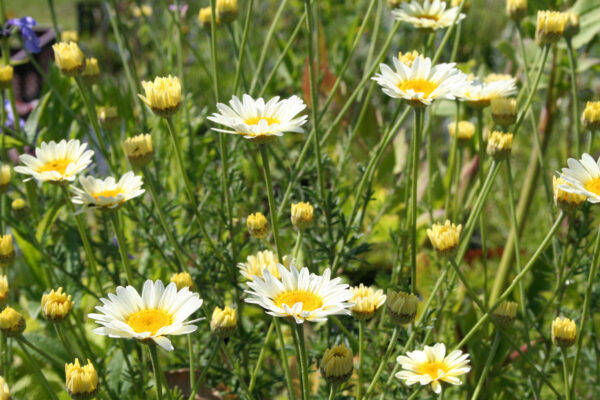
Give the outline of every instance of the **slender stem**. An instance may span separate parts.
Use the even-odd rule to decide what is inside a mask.
[[[414,119],[414,133],[415,137],[413,142],[412,155],[412,169],[411,192],[411,276],[411,292],[416,293],[417,273],[416,265],[417,253],[416,222],[418,213],[417,204],[418,175],[419,159],[419,151],[421,146],[422,120],[423,111],[418,108],[415,108]]]
[[[53,323],[54,327],[59,338],[65,349],[69,354],[70,358],[74,358],[76,357],[76,353],[74,352],[72,347],[68,340],[67,340],[63,331],[60,323]]]
[[[51,399],[58,400],[58,398],[45,377],[42,372],[39,366],[32,357],[24,344],[22,336],[16,338],[17,343],[23,352],[28,362],[33,370],[48,393]]]
[[[571,85],[572,92],[573,114],[572,119],[575,125],[576,145],[576,152],[577,156],[581,155],[581,127],[579,105],[578,93],[577,86],[577,61],[575,57],[575,50],[572,45],[572,41],[569,37],[566,41],[568,51],[570,71]]]
[[[275,326],[276,331],[279,342],[281,361],[284,370],[288,392],[288,395],[290,399],[294,400],[295,398],[292,379],[288,361],[287,352],[285,346],[285,342],[282,331],[280,323],[277,317],[273,317],[273,322]]]
[[[304,325],[291,322],[296,326],[294,327],[296,334],[298,343],[299,353],[297,356],[300,362],[301,381],[302,385],[303,400],[307,400],[310,399],[310,386],[308,376],[308,372],[309,368],[307,356],[305,340],[304,333]]]
[[[482,390],[487,376],[498,347],[500,340],[500,331],[496,330],[495,336],[492,345],[492,347],[489,353],[485,364],[480,376],[476,387],[470,400],[476,400],[481,392]]]
[[[480,185],[482,188],[485,180],[485,146],[483,138],[483,110],[478,108],[476,113],[477,117],[477,125],[476,129],[477,133],[478,143],[479,166],[478,171]],[[483,290],[484,304],[487,305],[488,272],[487,265],[487,259],[488,255],[487,253],[486,234],[485,213],[481,213],[479,218],[480,224],[483,273]]]
[[[238,63],[236,69],[233,87],[233,92],[237,93],[239,85],[243,61],[244,61],[245,50],[250,24],[251,19],[252,21],[252,12],[253,8],[254,0],[249,0],[247,5],[247,9],[242,36],[239,52]]]
[[[65,185],[59,185],[64,196],[67,207],[72,217],[75,219],[84,248],[88,262],[88,266],[94,279],[96,282],[97,288],[100,294],[104,294],[102,287],[101,281],[99,276],[97,264],[93,252],[90,241],[87,234],[81,215],[76,214],[75,208],[71,201],[71,199],[68,190]]]
[[[190,334],[187,335],[188,349],[189,366],[190,384],[190,388],[194,388],[195,386],[195,367],[194,362],[195,356],[194,358],[193,340],[193,336]]]
[[[330,389],[329,393],[328,400],[334,400],[336,395],[337,387],[339,385],[334,384],[330,384]]]
[[[282,260],[283,254],[281,250],[280,241],[278,230],[278,221],[274,197],[274,193],[269,162],[268,150],[266,144],[259,144],[260,153],[262,158],[264,174],[266,183],[269,207],[269,214],[270,214],[273,236],[275,243],[277,255],[279,260]]]
[[[217,248],[209,234],[204,223],[204,219],[200,215],[198,209],[198,205],[193,188],[190,182],[184,166],[181,146],[172,121],[171,118],[165,118],[173,145],[175,150],[176,159],[184,182],[186,192],[196,218],[204,238],[211,249],[223,264],[227,265],[227,262],[221,253]]]
[[[153,202],[155,207],[162,227],[169,241],[172,245],[176,256],[181,268],[185,271],[187,271],[186,261],[182,254],[182,251],[179,244],[175,238],[172,230],[167,223],[167,219],[161,206],[157,193],[154,179],[149,169],[145,165],[142,169],[146,186],[149,190]]]
[[[155,379],[155,384],[158,400],[163,400],[162,381],[162,372],[160,366],[157,352],[155,344],[148,345],[151,357],[151,361],[154,373]]]
[[[565,400],[570,400],[571,398],[571,392],[569,388],[569,380],[568,363],[567,352],[566,348],[562,347],[561,348],[562,359],[563,369],[563,373],[565,396]]]
[[[302,248],[303,234],[304,233],[303,229],[298,229],[296,243],[294,247],[293,254],[293,260],[297,260],[299,254]]]
[[[535,95],[544,70],[545,65],[549,54],[550,47],[547,45],[542,48],[542,54],[535,79],[529,93],[524,106],[523,106],[513,129],[513,131],[516,135],[527,113]]]
[[[400,327],[396,326],[393,331],[388,346],[382,359],[377,369],[375,374],[370,383],[365,394],[365,398],[369,398],[371,394],[375,388],[383,370],[387,365],[389,358],[394,350],[400,331]]]
[[[257,362],[251,376],[249,387],[248,389],[250,394],[253,390],[256,382],[256,379],[260,370],[266,353],[266,349],[271,337],[273,330],[275,326],[273,320],[269,326],[265,340],[261,348]]]
[[[360,319],[359,324],[359,364],[358,373],[357,396],[357,400],[362,399],[363,385],[363,378],[364,374],[363,371],[364,367],[363,363],[364,353],[364,341],[365,321]]]
[[[441,42],[438,47],[436,52],[432,60],[432,65],[435,65],[441,56],[446,44],[448,41],[454,30],[460,21],[459,20],[462,11],[467,0],[462,0],[459,6],[451,25],[448,28]]]
[[[121,258],[122,263],[125,270],[128,282],[129,285],[133,285],[134,281],[129,258],[126,241],[123,230],[120,224],[119,220],[119,216],[117,212],[109,212],[108,213],[116,235],[119,251]]]
[[[219,343],[222,339],[218,339],[212,343],[212,349],[208,359],[207,363],[203,369],[198,381],[196,381],[195,385],[188,400],[193,400],[196,398],[196,394],[199,388],[203,383],[206,376],[208,370],[211,364],[218,353],[218,350],[220,347]]]
[[[572,374],[570,390],[571,397],[573,396],[577,378],[577,374],[584,335],[583,333],[585,329],[589,310],[590,302],[592,295],[592,288],[595,281],[595,278],[600,258],[600,229],[599,227],[595,242],[592,262],[587,281],[583,307],[579,330],[577,337],[576,350],[574,362],[572,369]]]

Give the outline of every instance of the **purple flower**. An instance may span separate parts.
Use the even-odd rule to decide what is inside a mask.
[[[39,39],[33,29],[33,27],[37,25],[37,23],[34,18],[25,16],[27,17],[17,18],[8,20],[6,24],[6,29],[14,26],[18,28],[20,32],[25,43],[25,49],[31,53],[36,53],[40,52]]]
[[[15,122],[13,111],[9,100],[5,98],[4,103],[4,108],[6,111],[7,115],[7,119],[5,125],[8,127],[13,127],[14,125],[14,120]],[[25,124],[24,120],[20,118],[19,119],[19,123],[21,128],[24,128]],[[2,131],[2,127],[0,125],[0,131]]]
[[[185,17],[189,7],[187,4],[185,4],[179,6],[179,11],[182,18]],[[169,4],[169,9],[174,12],[175,10],[176,12],[177,7],[175,4],[171,4],[170,6]]]

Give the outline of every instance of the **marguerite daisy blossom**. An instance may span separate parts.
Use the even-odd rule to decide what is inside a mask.
[[[516,79],[512,78],[486,82],[474,81],[469,82],[467,85],[462,86],[460,90],[457,94],[460,99],[465,101],[469,106],[477,108],[483,108],[489,106],[492,99],[508,97],[517,93]]]
[[[330,279],[331,271],[327,268],[322,276],[310,273],[307,268],[298,269],[292,264],[288,270],[282,264],[277,265],[281,279],[277,279],[267,268],[263,272],[263,277],[254,276],[253,280],[247,283],[250,289],[245,291],[250,295],[245,302],[256,304],[264,308],[268,314],[278,317],[285,317],[294,318],[299,325],[305,321],[320,322],[326,321],[328,315],[350,314],[349,308],[353,305],[349,301],[353,295],[346,284],[340,284],[341,278]]]
[[[406,99],[411,106],[424,106],[429,105],[436,99],[455,99],[454,93],[458,92],[466,83],[466,76],[456,68],[454,63],[445,63],[432,66],[431,59],[417,56],[410,67],[394,57],[393,60],[395,71],[386,64],[380,64],[381,73],[375,75],[374,80],[383,88],[383,92],[391,97]]]
[[[175,349],[167,336],[188,334],[197,330],[197,326],[192,324],[199,320],[185,321],[188,317],[201,307],[203,301],[197,293],[191,292],[186,286],[178,291],[174,283],[170,283],[166,288],[160,280],[155,281],[147,280],[143,287],[141,296],[132,286],[122,287],[117,287],[116,294],[108,293],[108,299],[102,297],[100,301],[105,305],[95,307],[100,313],[87,315],[102,326],[93,331],[97,334],[104,335],[114,338],[131,338],[143,341],[153,341],[168,351]]]
[[[226,133],[243,135],[245,139],[250,139],[259,142],[264,142],[288,132],[294,132],[301,133],[305,131],[301,128],[307,120],[307,116],[303,115],[299,117],[296,116],[307,107],[298,96],[293,96],[288,99],[282,100],[277,96],[265,103],[263,98],[254,99],[245,93],[241,100],[234,95],[228,105],[221,103],[216,104],[220,113],[215,113],[207,118],[220,125],[226,126],[231,129],[221,129],[213,128],[213,130]]]
[[[596,162],[589,154],[584,153],[581,160],[570,158],[567,160],[568,168],[563,168],[560,177],[565,180],[568,184],[562,184],[557,187],[565,192],[581,195],[586,197],[587,201],[591,203],[600,203],[600,159]]]
[[[406,356],[399,356],[396,361],[402,366],[403,370],[394,375],[399,379],[404,380],[406,385],[410,386],[416,383],[423,385],[431,384],[433,391],[439,395],[442,389],[440,380],[455,385],[462,385],[458,376],[468,373],[471,369],[469,365],[469,354],[464,354],[459,350],[455,350],[446,356],[446,349],[443,343],[438,343],[433,346],[425,346],[423,350],[417,350],[412,352],[408,352]]]
[[[61,183],[64,181],[73,181],[76,175],[85,169],[92,162],[93,150],[87,150],[87,143],[81,144],[79,140],[62,140],[58,143],[52,141],[48,143],[42,141],[41,146],[35,149],[35,157],[28,154],[19,155],[19,159],[25,166],[18,166],[14,168],[15,171],[22,174],[30,175],[37,180],[43,182]]]
[[[116,181],[114,177],[109,177],[105,179],[98,179],[91,176],[83,177],[82,175],[79,179],[82,189],[72,186],[71,189],[75,195],[71,201],[75,204],[80,204],[89,207],[104,209],[113,209],[121,206],[128,200],[142,195],[145,191],[142,187],[142,176],[135,176],[133,172],[129,171]]]
[[[457,18],[459,7],[450,8],[446,10],[446,1],[436,0],[431,1],[427,0],[423,1],[414,0],[409,3],[403,3],[399,9],[391,11],[396,20],[405,22],[411,24],[416,28],[434,30],[445,28],[451,25],[456,17],[458,23],[467,16],[461,13]]]

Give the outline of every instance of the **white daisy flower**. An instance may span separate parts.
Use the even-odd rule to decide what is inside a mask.
[[[570,158],[567,160],[568,168],[563,168],[560,177],[567,182],[560,185],[557,187],[565,192],[585,196],[590,203],[600,203],[600,159],[596,162],[589,154],[584,153],[581,160]]]
[[[467,102],[467,105],[478,108],[483,108],[489,106],[492,99],[508,97],[517,93],[516,79],[512,78],[488,82],[472,81],[461,87],[457,93],[457,97]]]
[[[350,314],[349,309],[353,304],[347,301],[353,296],[347,284],[340,284],[341,278],[330,279],[331,271],[327,268],[322,276],[310,273],[306,267],[299,270],[292,264],[289,269],[278,263],[278,269],[281,279],[277,279],[267,268],[263,269],[263,277],[254,276],[252,281],[247,283],[250,289],[245,291],[251,296],[244,301],[256,304],[266,309],[268,314],[278,317],[293,317],[298,324],[305,321],[320,322],[326,321],[328,315]]]
[[[458,13],[459,7],[450,8],[446,10],[446,1],[436,0],[431,1],[427,0],[423,2],[418,0],[412,0],[411,2],[401,4],[400,8],[392,11],[392,13],[396,20],[405,22],[411,24],[416,28],[432,30],[436,30],[448,27],[452,24]],[[461,13],[458,17],[457,23],[467,16]]]
[[[79,179],[82,189],[72,186],[71,189],[75,195],[72,199],[73,204],[80,204],[89,207],[108,209],[113,209],[121,206],[128,200],[142,195],[145,191],[142,187],[142,176],[135,176],[133,172],[129,171],[120,178],[118,182],[113,177],[109,177],[103,180],[90,176],[85,177],[81,176]]]
[[[399,356],[396,361],[402,366],[403,370],[395,374],[396,378],[404,380],[406,385],[410,386],[416,383],[423,385],[431,384],[433,391],[438,394],[442,391],[441,381],[456,385],[461,385],[462,383],[458,376],[468,373],[471,369],[469,365],[469,354],[464,354],[459,350],[455,350],[446,356],[446,349],[443,343],[438,343],[433,346],[425,346],[423,351],[417,350],[412,352],[408,352],[406,356]]]
[[[174,282],[165,287],[160,280],[155,281],[147,280],[143,287],[141,297],[133,286],[117,287],[116,294],[108,293],[108,299],[102,297],[100,301],[105,305],[96,307],[100,314],[87,314],[90,318],[94,319],[101,327],[94,329],[94,333],[115,338],[131,338],[143,341],[151,340],[169,352],[175,349],[167,336],[188,334],[197,330],[197,326],[192,324],[200,320],[185,321],[188,317],[201,307],[203,301],[197,293],[192,293],[186,286],[178,291]]]
[[[25,165],[15,167],[14,170],[19,173],[29,175],[37,180],[41,182],[47,182],[60,183],[64,181],[73,181],[76,175],[85,169],[92,162],[93,150],[87,150],[87,143],[81,144],[79,140],[62,140],[58,143],[52,141],[48,143],[42,141],[41,146],[35,149],[35,157],[28,154],[23,154],[19,156],[19,160]]]
[[[407,100],[411,106],[421,106],[430,105],[434,100],[441,99],[453,100],[455,97],[454,93],[459,92],[463,86],[467,84],[465,75],[456,68],[454,63],[445,63],[432,66],[431,59],[417,56],[410,67],[400,61],[395,56],[393,60],[395,71],[386,64],[380,64],[381,73],[375,75],[374,80],[383,88],[383,92],[394,98],[401,98]]]
[[[305,132],[301,127],[307,120],[306,114],[297,118],[297,114],[304,110],[306,106],[300,98],[295,96],[280,101],[278,97],[274,97],[266,103],[263,98],[255,99],[245,93],[241,101],[234,95],[228,105],[221,103],[216,104],[220,113],[215,113],[207,118],[218,124],[225,126],[231,129],[221,129],[213,128],[213,130],[226,133],[243,135],[247,139],[263,142],[288,132]]]

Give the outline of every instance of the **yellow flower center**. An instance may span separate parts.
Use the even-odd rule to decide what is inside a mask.
[[[275,124],[279,124],[280,120],[277,118],[265,116],[259,116],[255,117],[249,118],[244,121],[245,124],[250,125],[258,125],[261,120],[265,120],[269,126]]]
[[[600,177],[592,179],[585,184],[585,189],[588,191],[593,193],[597,195],[600,195]]]
[[[153,335],[161,328],[172,324],[173,320],[173,316],[165,310],[159,309],[145,309],[132,314],[127,317],[126,322],[136,333],[149,332]]]
[[[403,81],[398,84],[398,88],[403,91],[407,91],[412,90],[417,93],[423,93],[425,97],[429,97],[434,90],[436,90],[439,84],[425,79],[420,78],[418,79],[411,79]]]
[[[311,292],[306,291],[302,290],[292,290],[281,293],[275,297],[274,301],[277,306],[281,307],[283,303],[290,307],[297,303],[302,303],[302,310],[307,311],[312,311],[319,308],[323,306],[323,299],[319,296]]]
[[[441,375],[446,373],[449,369],[447,364],[444,362],[431,361],[422,364],[418,366],[417,370],[417,374],[422,375],[428,375],[434,380],[439,379]]]
[[[48,162],[38,169],[38,173],[48,172],[55,171],[62,175],[64,175],[69,164],[73,163],[73,160],[67,159],[62,159],[60,160],[55,160]]]
[[[94,194],[93,196],[97,201],[101,200],[98,198],[103,197],[110,197],[114,198],[118,195],[123,193],[123,191],[120,187],[115,189],[107,190],[100,192]]]
[[[437,22],[440,18],[440,16],[436,15],[417,15],[414,17],[421,19],[426,19],[430,20],[435,21]]]

